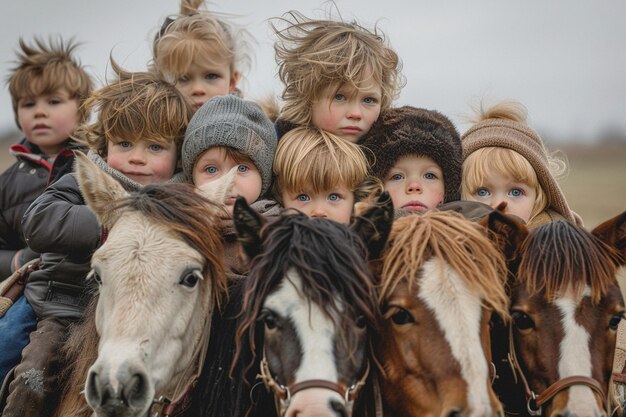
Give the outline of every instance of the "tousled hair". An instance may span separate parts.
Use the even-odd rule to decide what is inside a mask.
[[[278,74],[285,87],[282,94],[284,104],[280,115],[280,119],[300,125],[308,125],[311,121],[311,108],[313,103],[327,89],[338,91],[343,84],[357,90],[373,81],[380,84],[382,91],[381,110],[388,109],[404,84],[404,78],[401,74],[402,65],[399,56],[387,43],[381,31],[377,28],[371,31],[355,22],[346,22],[339,20],[318,20],[310,19],[296,11],[290,11],[270,24],[278,39],[274,46],[278,68]],[[286,24],[285,28],[278,28],[282,24]]]
[[[51,38],[46,41],[40,38],[34,38],[34,45],[27,44],[25,40],[20,37],[16,65],[9,74],[7,81],[12,102],[16,125],[21,129],[17,115],[19,101],[24,98],[50,94],[62,89],[66,89],[71,99],[76,99],[79,106],[79,117],[81,122],[87,121],[89,113],[81,106],[93,89],[93,81],[82,65],[73,55],[75,50],[80,45],[72,39],[65,41],[60,37],[56,39]]]
[[[97,120],[93,123],[80,125],[74,136],[76,140],[87,145],[91,150],[106,158],[108,141],[115,143],[126,141],[150,140],[163,145],[176,145],[179,156],[186,127],[193,114],[193,108],[185,96],[170,84],[160,79],[156,74],[149,72],[129,72],[124,70],[112,59],[112,67],[117,76],[115,80],[93,93],[89,99],[85,102],[85,106],[98,112]]]
[[[251,38],[246,30],[238,27],[227,19],[227,16],[199,9],[204,4],[204,0],[182,0],[179,15],[174,18],[167,18],[153,42],[153,60],[151,68],[159,73],[163,78],[172,83],[187,72],[192,64],[196,63],[200,65],[211,64],[227,64],[232,73],[248,69],[251,59],[248,49]]]
[[[330,190],[339,186],[345,186],[353,192],[366,180],[369,168],[365,156],[359,146],[344,140],[332,134],[317,128],[299,127],[288,132],[279,142],[274,160],[273,169],[275,175],[274,192],[276,200],[282,203],[282,191],[296,193],[308,191],[315,193]]]

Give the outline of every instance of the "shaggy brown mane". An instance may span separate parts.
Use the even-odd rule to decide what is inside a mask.
[[[530,294],[543,293],[546,300],[550,300],[570,289],[580,294],[588,285],[591,289],[591,300],[596,305],[607,292],[611,284],[615,282],[617,260],[615,251],[589,232],[564,221],[559,221],[544,225],[532,231],[520,247],[521,259],[517,274],[517,281],[525,285]]]
[[[470,288],[482,295],[485,305],[493,309],[504,317],[508,317],[508,298],[505,291],[505,284],[507,276],[507,267],[502,255],[487,237],[484,229],[478,224],[467,220],[455,212],[431,211],[421,215],[412,215],[400,218],[394,222],[389,239],[389,243],[384,255],[381,288],[379,298],[381,302],[389,297],[399,284],[406,281],[410,291],[417,283],[417,279],[422,264],[433,256],[443,260],[463,278]]]
[[[221,238],[218,227],[220,207],[197,193],[191,185],[185,184],[162,184],[158,185],[148,185],[118,201],[109,210],[115,210],[127,208],[137,211],[164,226],[178,233],[208,261],[203,274],[211,273],[212,278],[214,305],[220,305],[220,295],[227,291],[226,276],[223,265],[224,252]]]

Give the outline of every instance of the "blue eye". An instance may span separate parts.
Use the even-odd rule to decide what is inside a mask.
[[[207,172],[209,174],[213,174],[217,173],[217,168],[214,166],[208,166],[205,168],[205,172]]]
[[[180,82],[186,82],[190,80],[188,79],[190,79],[188,75],[184,75],[180,77],[179,77],[177,81]]]
[[[402,174],[393,174],[390,178],[390,180],[395,181],[399,181],[403,179],[404,178]]]
[[[481,188],[477,190],[475,194],[480,197],[486,197],[490,195],[490,193],[487,189],[483,188]]]
[[[123,148],[128,148],[132,147],[132,144],[130,142],[126,141],[120,141],[117,145]]]
[[[425,174],[424,173],[424,178],[430,180],[437,179],[437,176],[433,173],[429,172]]]
[[[157,152],[162,150],[164,148],[161,145],[157,144],[151,144],[149,147],[150,151]]]
[[[333,193],[328,196],[328,200],[335,202],[340,200],[341,198],[341,196],[340,195],[336,193]]]
[[[249,167],[245,165],[242,164],[238,166],[238,172],[244,173],[245,172],[249,171]]]
[[[522,190],[518,188],[515,188],[510,190],[510,195],[514,197],[518,197],[523,195],[523,191]]]
[[[343,94],[337,93],[334,98],[337,101],[342,101],[346,99],[346,98]]]
[[[213,73],[209,73],[205,75],[206,80],[207,79],[212,80],[220,78],[218,74]]]
[[[310,201],[310,199],[309,195],[305,194],[300,194],[295,198],[299,201]]]
[[[363,99],[363,102],[367,104],[377,104],[378,102],[379,101],[375,98],[371,97],[367,97]]]

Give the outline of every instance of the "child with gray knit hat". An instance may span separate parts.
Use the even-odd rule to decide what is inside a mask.
[[[249,205],[254,203],[270,188],[272,177],[272,164],[277,144],[276,134],[272,123],[257,104],[232,95],[215,97],[206,102],[193,116],[187,128],[182,149],[182,166],[188,181],[198,186],[217,180],[229,172],[234,167],[238,167],[234,182],[233,189],[224,202],[231,217],[235,200],[238,195],[244,197]]]
[[[383,182],[385,190],[389,192],[395,208],[421,213],[438,206],[443,203],[458,200],[460,191],[461,175],[461,142],[457,130],[449,119],[436,111],[406,106],[398,108],[393,108],[383,113],[360,145],[366,149],[366,154],[370,160],[371,173]]]
[[[570,209],[563,193],[555,178],[567,168],[565,162],[554,157],[548,153],[540,136],[526,124],[526,109],[518,102],[501,102],[482,112],[474,125],[462,137],[463,157],[463,172],[462,193],[464,199],[482,202],[495,207],[505,200],[507,204],[507,213],[516,215],[525,221],[530,229],[549,222],[562,219],[582,225],[580,217]]]

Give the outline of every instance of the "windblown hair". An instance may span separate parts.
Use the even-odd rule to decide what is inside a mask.
[[[573,290],[577,294],[581,294],[588,285],[591,290],[591,299],[594,304],[599,303],[608,290],[611,284],[615,282],[618,255],[615,250],[584,229],[565,221],[556,221],[534,229],[524,241],[520,248],[521,258],[516,276],[517,281],[526,286],[527,291],[531,294],[543,293],[546,300],[551,300],[569,290]]]
[[[332,134],[317,128],[299,127],[288,132],[279,142],[274,160],[273,169],[275,176],[275,198],[282,203],[282,192],[298,193],[303,192],[317,193],[331,190],[339,186],[344,186],[353,192],[366,180],[369,168],[365,156],[359,146],[344,140]]]
[[[21,37],[19,43],[20,49],[17,53],[16,67],[12,69],[7,80],[16,122],[21,130],[17,116],[18,103],[21,99],[34,97],[42,95],[52,94],[61,89],[66,89],[71,99],[76,99],[78,103],[80,121],[83,122],[87,120],[89,113],[81,106],[93,89],[93,81],[79,62],[73,55],[75,50],[80,45],[71,40],[64,42],[62,38],[54,39],[50,38],[47,42],[39,38],[34,39],[35,45],[29,45]]]
[[[299,213],[281,217],[261,230],[262,252],[252,260],[249,276],[246,278],[242,311],[245,315],[237,331],[237,351],[241,354],[242,339],[247,336],[252,350],[256,352],[255,337],[257,320],[266,297],[275,290],[290,270],[295,270],[301,279],[303,295],[311,302],[324,307],[326,314],[334,320],[333,315],[347,321],[342,326],[355,325],[356,315],[363,315],[371,332],[375,332],[380,320],[380,313],[376,303],[373,279],[368,269],[366,259],[367,251],[362,240],[345,226],[326,219],[310,219],[306,215]],[[338,300],[342,302],[340,307]]]
[[[186,127],[193,114],[193,108],[185,96],[170,84],[160,79],[156,74],[148,72],[129,72],[124,70],[111,59],[112,67],[118,78],[106,86],[94,92],[84,105],[99,112],[95,123],[80,125],[74,136],[76,140],[87,145],[92,150],[106,159],[108,141],[115,143],[123,141],[135,142],[143,139],[167,146],[175,145],[180,153]]]
[[[388,46],[383,34],[376,27],[372,32],[356,22],[344,22],[340,20],[318,20],[310,19],[296,11],[291,11],[272,24],[272,28],[278,38],[274,46],[279,76],[285,87],[282,96],[285,104],[281,110],[280,119],[300,125],[309,125],[311,121],[311,110],[313,102],[320,98],[323,92],[328,89],[337,92],[343,84],[356,91],[373,81],[381,85],[382,91],[381,110],[388,109],[404,84],[404,79],[401,73],[402,64],[396,52]],[[287,24],[284,29],[279,28],[279,24]]]
[[[228,21],[226,16],[200,9],[205,0],[181,0],[180,14],[174,18],[167,18],[153,42],[153,58],[152,69],[160,73],[162,77],[171,83],[175,83],[177,79],[186,74],[192,64],[205,65],[228,64],[231,72],[239,72],[243,69],[248,69],[251,59],[248,50],[250,36],[246,30],[238,27],[233,23]]]
[[[384,254],[379,301],[387,299],[401,282],[407,282],[410,293],[417,284],[422,264],[433,257],[440,259],[442,275],[444,263],[458,273],[468,286],[482,296],[484,304],[504,317],[508,317],[508,299],[505,288],[508,271],[505,261],[501,253],[490,240],[480,225],[465,219],[459,213],[443,211],[429,211],[422,215],[411,215],[397,219],[394,223],[390,234],[388,246]]]

